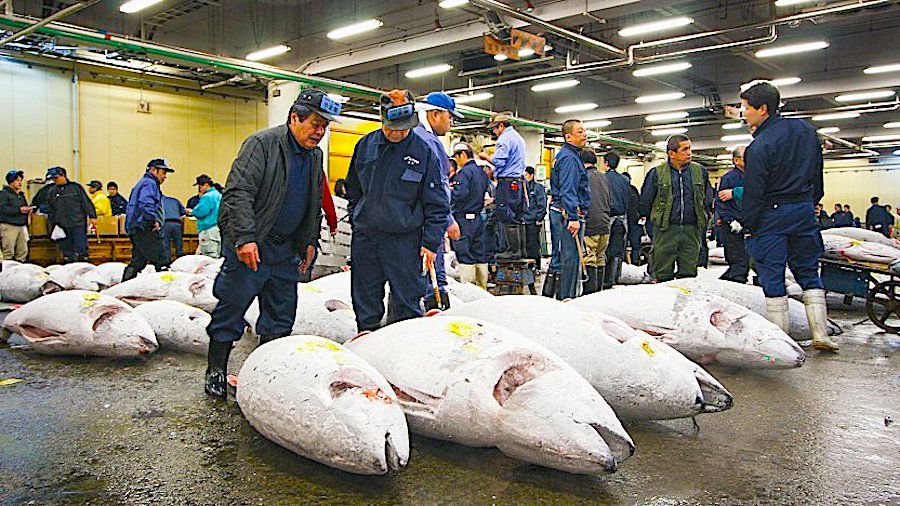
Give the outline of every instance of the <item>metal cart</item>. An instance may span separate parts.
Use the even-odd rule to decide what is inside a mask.
[[[883,265],[843,260],[820,259],[821,277],[826,291],[843,294],[845,304],[849,304],[854,296],[866,299],[866,308],[869,319],[877,326],[887,332],[900,333],[900,281],[898,273],[885,269]],[[875,274],[885,277],[877,280]]]

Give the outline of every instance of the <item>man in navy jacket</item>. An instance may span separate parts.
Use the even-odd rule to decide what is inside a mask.
[[[164,159],[158,158],[149,162],[145,173],[133,187],[126,209],[126,220],[125,227],[132,244],[132,258],[123,275],[123,282],[132,279],[150,263],[158,270],[167,269],[170,263],[170,256],[162,242],[161,229],[165,221],[161,191],[160,187],[169,173],[173,172]]]
[[[717,195],[715,204],[717,213],[721,220],[721,236],[725,253],[725,259],[729,266],[728,270],[721,275],[720,279],[746,284],[749,272],[749,260],[745,246],[742,221],[742,208],[740,200],[732,199],[723,202]],[[743,159],[745,146],[737,146],[732,153],[734,167],[721,178],[719,185],[720,191],[744,186],[744,163]]]

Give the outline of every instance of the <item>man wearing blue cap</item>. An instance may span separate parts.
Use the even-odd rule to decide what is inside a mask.
[[[385,282],[390,283],[391,305],[387,323],[418,317],[423,314],[420,304],[426,285],[422,267],[431,267],[447,227],[449,200],[441,176],[440,160],[425,140],[411,131],[419,123],[412,94],[405,90],[394,90],[381,96],[380,105],[383,127],[366,135],[355,146],[346,181],[348,208],[353,229],[351,252],[353,267],[351,271],[351,293],[358,330],[364,332],[379,329],[384,313]]]
[[[158,271],[167,269],[171,261],[168,240],[163,244],[162,228],[167,220],[164,208],[164,197],[160,189],[169,174],[175,171],[160,157],[149,161],[145,173],[133,187],[126,208],[126,216],[125,227],[132,245],[132,259],[123,274],[123,281],[127,281],[136,277],[149,263]],[[175,218],[180,220],[180,215]]]
[[[462,119],[463,115],[456,110],[455,100],[443,92],[432,92],[426,96],[425,100],[417,104],[416,108],[419,112],[419,124],[413,129],[414,133],[424,139],[434,153],[440,163],[441,179],[449,201],[450,197],[449,179],[450,175],[449,160],[447,153],[439,137],[446,135],[452,127],[453,118]],[[425,309],[446,309],[450,306],[446,288],[446,275],[444,263],[444,244],[442,240],[437,252],[435,267],[441,301],[436,300],[430,277],[426,279],[428,284],[424,298]],[[447,233],[451,240],[458,240],[460,236],[460,228],[451,213],[447,215]]]

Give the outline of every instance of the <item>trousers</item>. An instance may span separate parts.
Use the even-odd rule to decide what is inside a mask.
[[[747,240],[748,249],[756,264],[756,270],[766,297],[780,297],[786,295],[785,282],[785,266],[790,267],[796,281],[803,290],[822,289],[823,285],[819,273],[819,259],[824,250],[822,239],[814,214],[814,208],[812,202],[798,202],[775,205],[763,212],[760,222],[760,227]]]

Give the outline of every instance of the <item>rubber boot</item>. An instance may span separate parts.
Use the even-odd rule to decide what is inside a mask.
[[[767,319],[774,323],[788,335],[790,332],[790,321],[788,301],[788,296],[782,296],[780,297],[770,297],[766,298]]]
[[[603,289],[610,288],[616,284],[618,280],[618,276],[616,274],[617,270],[616,266],[618,262],[621,262],[621,259],[617,257],[612,257],[607,259],[607,262],[605,268],[603,283]]]
[[[465,283],[470,283],[477,284],[477,269],[476,265],[472,264],[458,264],[458,270],[460,277],[460,282]]]
[[[828,333],[827,308],[825,296],[825,291],[822,289],[810,289],[804,291],[802,296],[807,315],[809,322],[812,335],[812,346],[814,349],[832,352],[837,352],[839,347],[834,341],[829,338]]]
[[[524,257],[524,244],[525,240],[524,233],[524,225],[518,224],[506,224],[505,229],[508,246],[507,250],[497,255],[498,260],[503,260],[510,261],[519,260]]]
[[[487,283],[489,278],[488,267],[487,263],[480,263],[475,265],[475,284],[485,290],[487,290]]]
[[[230,342],[219,342],[214,340],[210,340],[208,352],[208,366],[205,375],[205,392],[211,396],[226,400],[228,387],[227,380],[227,367],[228,361],[233,344]]]
[[[439,291],[440,301],[436,301],[433,293],[428,296],[424,298],[423,302],[425,311],[427,312],[433,310],[438,309],[442,311],[446,310],[450,308],[449,297],[446,291]]]
[[[587,280],[583,282],[582,296],[597,292],[599,289],[599,279],[598,279],[600,268],[595,266],[586,266]]]
[[[291,334],[291,331],[286,332],[268,335],[259,335],[259,341],[258,346],[261,346],[267,343],[283,337],[285,337]]]
[[[123,273],[122,282],[126,281],[136,278],[138,273],[136,269],[128,265],[125,269]]]
[[[625,260],[621,257],[613,257],[611,266],[612,272],[610,279],[610,286],[617,284],[621,276],[623,260]]]
[[[555,299],[557,292],[557,283],[559,279],[559,273],[552,271],[548,271],[545,277],[542,289],[542,294],[543,296]]]
[[[596,268],[598,269],[597,278],[597,287],[598,291],[602,291],[611,287],[607,283],[606,275],[607,269],[606,265]]]

